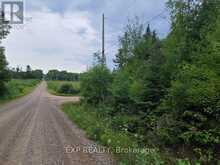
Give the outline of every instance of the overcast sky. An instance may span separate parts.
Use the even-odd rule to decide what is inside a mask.
[[[6,47],[6,53],[7,59],[11,67],[20,66],[24,68],[29,64],[35,69],[38,68],[43,69],[45,73],[51,69],[67,70],[73,72],[82,72],[86,70],[86,68],[92,64],[93,53],[101,49],[101,16],[104,11],[106,18],[106,50],[108,67],[113,68],[114,65],[112,61],[118,48],[118,36],[122,34],[124,28],[128,20],[138,16],[143,23],[147,23],[149,20],[153,29],[155,29],[160,37],[165,37],[169,30],[168,12],[164,12],[166,0],[67,0],[63,1],[59,0],[25,0],[25,14],[26,20],[24,25],[17,26],[13,27],[7,39],[3,41],[3,45]]]

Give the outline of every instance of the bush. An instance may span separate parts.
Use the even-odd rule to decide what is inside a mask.
[[[132,104],[132,102],[130,98],[129,92],[131,81],[129,78],[129,73],[127,71],[123,70],[115,73],[114,79],[110,89],[111,91],[111,93],[114,99],[114,104],[116,109],[122,111],[127,110],[129,109],[127,108],[132,106],[128,106]]]
[[[109,88],[112,81],[112,76],[110,71],[107,67],[100,64],[92,68],[87,72],[82,75],[81,80],[81,93],[84,98],[86,102],[94,104],[104,103],[107,97],[110,95]]]
[[[146,165],[150,164],[154,165],[161,165],[165,164],[162,158],[158,149],[150,148],[139,148],[139,147],[135,138],[131,137],[123,131],[116,130],[111,127],[110,121],[108,121],[108,117],[100,117],[99,113],[96,108],[89,105],[81,104],[83,105],[77,104],[73,104],[69,103],[64,105],[63,109],[70,119],[76,123],[80,128],[84,129],[87,135],[90,139],[95,140],[99,142],[103,145],[110,148],[115,155],[118,159],[120,165],[128,165],[132,164],[141,165]],[[134,149],[134,151],[128,151],[128,149]],[[135,149],[139,151],[135,152]]]
[[[181,70],[177,77],[177,80],[172,83],[172,87],[171,87],[169,96],[171,97],[172,101],[172,105],[175,109],[180,110],[185,110],[190,109],[192,108],[197,109],[201,112],[205,110],[205,109],[209,107],[214,110],[216,105],[219,98],[220,86],[219,87],[220,81],[216,74],[212,71],[207,68],[199,68],[193,65],[190,65],[186,64],[181,67]]]
[[[11,99],[22,96],[30,92],[39,82],[38,80],[22,80],[14,79],[10,81],[5,84],[5,94],[1,97],[0,98],[0,99],[4,100]]]
[[[6,84],[10,79],[10,75],[8,70],[7,67],[8,64],[5,57],[5,50],[1,45],[0,50],[0,97],[1,97],[5,94],[6,90]]]
[[[220,115],[218,107],[219,95],[220,91],[219,84],[219,77],[211,70],[205,67],[201,68],[191,64],[183,64],[175,81],[173,81],[165,104],[167,105],[167,110],[158,122],[157,127],[157,134],[161,139],[164,143],[173,144],[179,144],[179,148],[181,145],[188,146],[193,151],[197,148],[201,148],[201,154],[194,153],[195,156],[203,162],[207,163],[216,158],[218,159],[218,153],[216,153],[220,144],[220,130],[218,126],[219,124],[219,115]]]
[[[79,89],[74,88],[72,84],[64,83],[66,84],[63,84],[59,87],[58,92],[58,93],[70,95],[78,94],[79,93]]]
[[[162,159],[157,149],[151,149],[151,151],[147,151],[143,150],[143,151],[137,154],[136,155],[136,160],[135,164],[138,165],[164,165],[165,163]]]
[[[48,87],[48,91],[53,94],[56,95],[72,96],[80,94],[80,86],[79,82],[57,81],[48,81],[47,83]]]

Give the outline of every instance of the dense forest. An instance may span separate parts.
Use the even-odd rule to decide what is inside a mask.
[[[127,25],[124,35],[120,37],[120,47],[115,59],[116,67],[112,73],[102,62],[98,63],[81,76],[81,89],[84,104],[91,107],[96,107],[97,111],[103,116],[110,119],[110,125],[115,130],[123,132],[135,138],[141,148],[145,146],[159,148],[160,156],[155,158],[152,164],[164,164],[160,162],[165,162],[170,165],[174,158],[190,160],[194,165],[197,161],[203,164],[216,164],[220,158],[220,130],[219,126],[220,122],[219,118],[220,112],[220,7],[220,0],[169,0],[166,5],[170,11],[171,19],[171,31],[165,39],[160,39],[150,26],[146,27],[136,20]],[[96,139],[102,139],[102,133],[98,132],[96,127]]]

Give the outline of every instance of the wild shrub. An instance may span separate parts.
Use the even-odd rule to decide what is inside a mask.
[[[110,96],[109,88],[112,81],[112,76],[110,71],[106,66],[99,64],[90,69],[90,70],[82,75],[81,80],[81,92],[83,97],[86,102],[93,104],[98,104],[103,103],[107,100],[105,99]]]
[[[64,83],[63,85],[62,83],[58,90],[58,93],[70,95],[71,94],[78,94],[79,93],[79,89],[74,88],[74,86],[73,85],[68,83]]]

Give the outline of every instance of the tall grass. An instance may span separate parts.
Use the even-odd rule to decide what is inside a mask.
[[[25,95],[31,92],[36,86],[40,81],[38,80],[34,80],[30,79],[28,80],[12,79],[12,80],[6,83],[6,90],[5,95],[0,97],[0,103],[2,103],[6,101],[14,99]]]
[[[162,165],[165,163],[161,159],[161,157],[157,149],[153,148],[146,148],[143,146],[138,145],[138,141],[127,133],[116,130],[112,128],[111,123],[111,118],[104,116],[99,112],[105,109],[96,110],[97,108],[86,105],[68,103],[68,104],[63,105],[63,110],[71,120],[84,130],[89,138],[96,141],[105,146],[109,148],[115,156],[118,161],[118,165],[128,165],[132,164],[139,165],[149,165],[151,164]],[[126,151],[132,149],[128,152]]]

